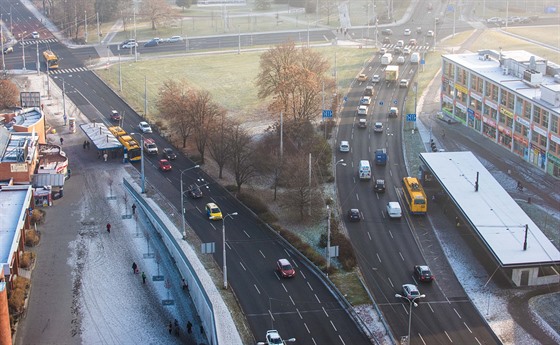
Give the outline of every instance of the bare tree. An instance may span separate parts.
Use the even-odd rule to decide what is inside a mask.
[[[169,4],[164,0],[144,0],[142,3],[142,14],[147,17],[150,21],[152,26],[152,30],[156,30],[157,25],[162,21],[171,15],[171,8]]]
[[[236,181],[238,192],[240,192],[242,184],[248,181],[256,174],[255,163],[255,157],[253,154],[252,140],[250,135],[242,128],[240,124],[236,124],[230,131],[229,140],[231,165]]]
[[[286,192],[282,195],[282,206],[297,212],[302,220],[310,210],[316,215],[314,208],[324,204],[321,202],[313,202],[322,198],[315,178],[311,179],[311,184],[309,183],[308,172],[308,164],[307,155],[297,155],[299,156],[285,157],[284,175],[282,177],[283,183],[287,188]]]
[[[198,152],[200,155],[200,163],[203,165],[206,146],[208,142],[210,134],[214,127],[215,122],[224,111],[218,104],[212,101],[210,93],[204,90],[196,90],[190,94],[188,107],[189,117],[192,121],[193,136]]]
[[[18,103],[19,90],[17,86],[11,80],[7,79],[0,79],[0,109],[4,109],[9,107],[16,106]]]
[[[215,160],[218,165],[219,169],[219,178],[221,179],[223,176],[223,169],[228,160],[230,154],[229,149],[230,141],[226,138],[228,138],[228,134],[231,130],[236,124],[232,121],[227,119],[224,111],[216,122],[216,129],[210,133],[210,139],[208,144],[209,150],[211,157]]]
[[[159,90],[159,97],[157,103],[158,109],[168,123],[174,134],[180,138],[182,142],[182,147],[185,148],[187,140],[192,130],[192,124],[191,113],[189,110],[189,104],[192,91],[185,80],[178,81],[168,80],[163,83]]]

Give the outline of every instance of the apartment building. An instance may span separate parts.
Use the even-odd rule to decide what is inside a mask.
[[[447,54],[442,56],[442,71],[441,104],[443,115],[459,122],[507,149],[551,175],[560,178],[560,130],[559,126],[560,108],[560,66],[525,51],[506,51],[482,50],[476,53],[456,54]]]

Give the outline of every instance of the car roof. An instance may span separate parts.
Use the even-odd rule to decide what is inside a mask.
[[[141,120],[140,125],[148,125],[148,123],[144,121],[142,121]]]
[[[214,208],[217,207],[215,208],[219,207],[214,203],[207,203],[206,206],[210,208]]]
[[[290,263],[287,259],[283,258],[281,259],[279,259],[278,262],[279,263],[282,265],[290,265]]]
[[[144,141],[145,143],[150,144],[155,144],[155,141],[151,138],[145,138]]]
[[[359,209],[354,208],[349,210],[352,212],[355,213],[359,213]]]
[[[366,119],[360,119],[359,122],[366,122]]]
[[[403,284],[403,288],[407,288],[410,291],[418,291],[418,287],[417,289],[416,285],[412,284]]]
[[[359,108],[367,108],[367,106],[365,105],[360,105]],[[367,96],[366,95],[366,97],[367,97]]]
[[[428,266],[426,265],[419,265],[415,266],[417,267],[421,270],[423,271],[426,270],[430,270]]]
[[[382,122],[377,122],[376,121],[375,126],[382,126]]]
[[[392,202],[388,202],[388,203],[387,205],[391,207],[395,207],[398,206],[400,207],[399,203],[394,201]]]

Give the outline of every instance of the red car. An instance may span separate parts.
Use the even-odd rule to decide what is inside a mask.
[[[282,278],[290,278],[295,276],[295,270],[291,264],[287,259],[278,259],[276,269]]]
[[[168,160],[164,159],[161,159],[159,162],[159,169],[163,171],[170,171],[172,169],[172,165],[171,164]]]

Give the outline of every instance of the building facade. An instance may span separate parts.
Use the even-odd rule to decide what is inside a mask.
[[[560,66],[525,51],[505,51],[484,50],[476,53],[460,54],[448,54],[442,56],[442,73],[441,102],[442,112],[444,116],[457,121],[486,137],[495,143],[504,147],[551,175],[560,178],[560,130],[559,126],[560,108]]]

